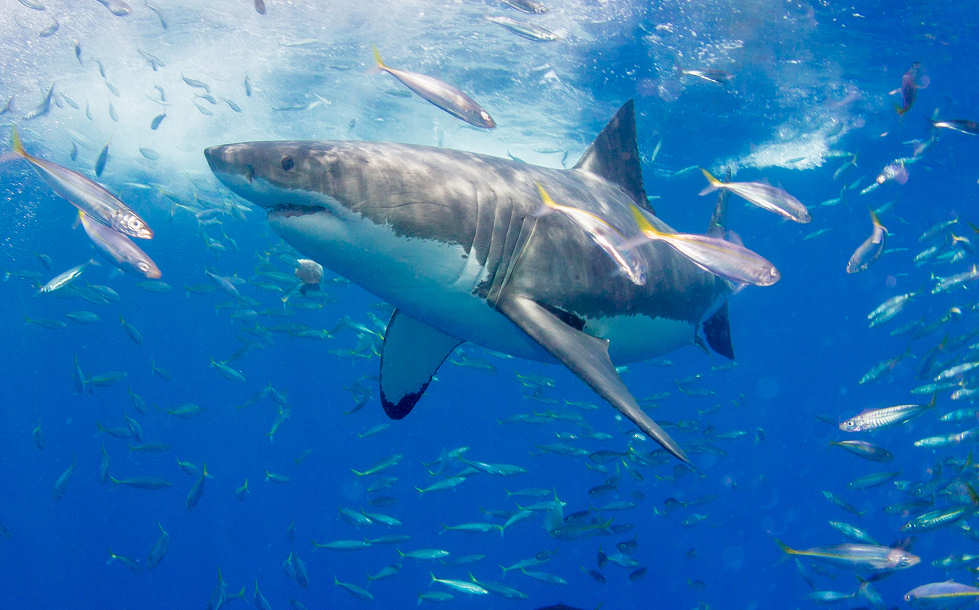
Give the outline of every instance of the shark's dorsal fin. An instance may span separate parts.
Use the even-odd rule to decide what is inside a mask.
[[[629,194],[639,206],[652,211],[645,194],[642,184],[642,176],[636,138],[634,104],[633,100],[629,100],[619,110],[603,130],[595,139],[574,167],[574,169],[596,174],[617,185]]]
[[[380,364],[380,394],[382,405],[388,416],[393,419],[401,419],[409,413],[427,388],[432,377],[449,354],[459,345],[461,341],[396,310],[389,323],[385,335]]]

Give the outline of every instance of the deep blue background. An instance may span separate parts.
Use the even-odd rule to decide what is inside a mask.
[[[110,277],[107,266],[88,270],[81,282],[108,283],[122,295],[119,303],[98,306],[61,294],[36,296],[31,271],[41,281],[92,256],[83,232],[71,229],[73,210],[22,163],[0,167],[2,257],[0,383],[0,519],[11,535],[0,539],[0,608],[204,608],[222,569],[230,593],[247,584],[250,601],[256,578],[275,609],[299,598],[311,609],[366,606],[333,584],[333,577],[365,587],[368,575],[399,559],[392,545],[347,554],[313,549],[310,542],[392,534],[380,524],[358,530],[338,516],[341,506],[397,515],[412,538],[402,549],[434,547],[489,557],[462,568],[406,559],[399,575],[369,585],[377,608],[413,607],[433,571],[440,577],[501,579],[499,567],[547,550],[554,558],[539,569],[562,575],[570,584],[550,586],[511,572],[504,581],[531,596],[529,601],[456,597],[450,607],[530,608],[559,601],[586,608],[772,608],[807,607],[808,586],[774,544],[775,536],[800,549],[844,541],[826,522],[839,519],[864,527],[884,544],[897,541],[906,518],[881,512],[904,496],[888,487],[852,492],[845,483],[871,470],[900,470],[902,480],[927,480],[936,461],[969,453],[965,445],[934,451],[913,447],[915,439],[967,427],[938,423],[936,414],[864,437],[893,451],[893,464],[873,465],[828,444],[843,435],[816,415],[838,421],[865,408],[908,402],[923,355],[943,338],[975,332],[974,289],[931,297],[929,276],[963,272],[975,261],[914,267],[919,234],[936,222],[956,217],[979,222],[975,201],[979,139],[944,131],[902,187],[890,183],[864,198],[855,191],[838,207],[817,206],[860,176],[865,187],[891,159],[911,154],[905,140],[930,136],[925,119],[936,106],[948,117],[976,118],[974,5],[964,2],[923,13],[916,4],[857,7],[870,18],[851,19],[848,31],[768,41],[763,55],[746,46],[732,90],[690,86],[670,104],[650,93],[644,79],[661,78],[663,67],[636,40],[671,8],[643,9],[578,78],[592,82],[597,103],[580,129],[582,142],[595,135],[622,100],[636,97],[642,154],[665,140],[657,165],[644,168],[646,187],[660,215],[680,230],[703,230],[715,199],[696,197],[704,182],[698,172],[670,180],[661,169],[713,163],[715,145],[729,154],[746,153],[780,121],[781,108],[758,109],[759,100],[778,95],[766,72],[772,63],[804,53],[809,69],[831,56],[833,69],[850,64],[818,103],[840,97],[844,80],[878,96],[864,98],[866,124],[836,146],[859,155],[859,167],[831,180],[843,157],[808,171],[745,169],[738,178],[778,183],[812,207],[813,224],[798,226],[732,200],[729,225],[753,248],[775,262],[784,277],[775,287],[747,289],[730,300],[737,367],[716,371],[725,361],[694,347],[666,356],[669,362],[631,364],[623,377],[638,398],[671,391],[650,410],[693,455],[696,473],[671,463],[641,468],[641,482],[622,469],[618,494],[593,499],[586,491],[611,475],[587,469],[587,459],[543,454],[536,449],[577,426],[499,423],[514,414],[552,409],[580,413],[563,400],[594,401],[600,409],[581,413],[596,430],[614,433],[614,441],[576,441],[584,448],[624,450],[634,430],[568,372],[556,366],[497,358],[471,346],[467,354],[493,364],[495,372],[446,365],[414,414],[373,437],[360,440],[356,434],[384,421],[373,383],[378,361],[337,357],[328,351],[356,346],[355,331],[343,329],[327,342],[275,334],[271,346],[249,352],[234,364],[248,376],[245,384],[228,381],[207,364],[229,357],[242,343],[245,325],[229,319],[224,295],[187,293],[184,286],[205,283],[204,268],[252,279],[261,253],[284,249],[257,213],[223,222],[239,250],[221,253],[206,249],[189,214],[145,213],[157,236],[147,247],[173,291],[146,292],[132,276]],[[615,523],[634,523],[634,533],[568,542],[550,538],[537,517],[497,534],[438,533],[442,524],[492,520],[482,510],[516,508],[505,489],[554,488],[569,513],[617,499],[642,498],[634,510],[612,514]],[[923,564],[874,583],[891,606],[915,585],[951,577],[971,583],[969,572],[933,568],[930,561],[976,548],[954,527],[919,535],[913,547]],[[464,445],[473,459],[522,465],[530,472],[508,479],[476,475],[454,491],[418,495],[414,488],[435,482],[423,467],[443,450]],[[367,323],[369,311],[386,320],[389,311],[357,286],[325,283],[335,302],[293,318],[330,330],[343,315]],[[850,254],[870,231],[866,209],[895,200],[881,219],[892,231],[888,246],[911,251],[886,255],[865,273],[848,277],[843,270]],[[581,570],[595,568],[596,552],[635,535],[646,578],[631,583],[625,569],[609,565],[602,585]],[[369,480],[350,473],[402,452],[392,507],[371,508],[366,490]],[[914,59],[924,63],[932,80],[911,112],[898,119],[885,95]],[[126,442],[99,434],[96,424],[123,425],[125,414],[140,420],[147,439],[172,445],[166,454],[131,454]],[[103,444],[116,476],[157,475],[175,483],[169,490],[149,491],[100,484],[96,475]],[[110,551],[143,560],[158,535],[157,521],[172,534],[169,553],[155,570],[136,573],[108,559]],[[890,329],[918,317],[934,321],[954,304],[967,314],[918,342],[887,335]],[[867,329],[866,314],[889,297],[909,290],[925,293],[888,327]],[[236,408],[269,382],[288,396],[291,414],[271,444],[266,434],[277,413],[271,400]],[[87,376],[122,369],[129,377],[114,386],[79,396],[71,384],[73,354]],[[212,476],[197,507],[187,511],[184,498],[196,480],[176,467],[178,458],[206,464]],[[516,373],[553,377],[555,406],[523,398]],[[82,308],[100,314],[100,323],[51,330],[24,323],[25,317],[55,319]],[[856,383],[871,366],[907,350],[911,355],[875,384]],[[307,563],[311,585],[304,591],[280,567],[292,550]],[[816,577],[819,588],[853,592],[858,580],[847,573]],[[735,12],[721,19],[764,37],[765,19]],[[686,397],[674,382],[699,373],[710,397]],[[248,282],[240,290],[261,302],[257,310],[279,307],[277,297]],[[824,501],[821,490],[832,490],[865,513],[857,518]],[[206,410],[192,421],[170,417],[165,410],[194,401]],[[77,466],[63,499],[52,500],[53,481],[73,462]],[[348,386],[359,380],[370,390],[370,402],[356,413]],[[118,323],[122,315],[145,334],[141,346],[131,342]],[[814,19],[824,26],[844,14],[817,7]],[[134,411],[126,388],[146,399],[147,414]],[[265,469],[290,476],[286,485],[263,482]],[[252,493],[242,502],[232,492],[247,477]],[[718,441],[713,434],[744,429],[745,438]],[[45,448],[36,448],[30,431],[40,422]],[[691,504],[664,515],[667,497]],[[172,382],[152,374],[153,362],[172,373]],[[142,212],[139,191],[129,190],[125,199]],[[45,271],[36,254],[51,255],[54,269]],[[849,41],[862,55],[850,58],[841,41]],[[811,241],[802,237],[824,227],[831,231]],[[941,407],[959,408],[943,394]],[[724,452],[697,451],[703,443]],[[291,320],[266,317],[269,326]]]

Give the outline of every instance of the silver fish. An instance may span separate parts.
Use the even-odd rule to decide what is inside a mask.
[[[886,244],[887,230],[880,222],[876,214],[871,209],[870,213],[873,226],[871,235],[855,250],[847,264],[846,271],[850,274],[865,271],[874,262],[879,258],[884,249]]]
[[[699,195],[706,195],[718,189],[727,189],[751,203],[768,211],[773,212],[796,222],[805,224],[811,222],[811,215],[804,205],[794,197],[782,189],[766,184],[758,182],[723,182],[714,177],[708,171],[701,169],[710,184]]]
[[[139,273],[150,279],[158,279],[163,275],[152,259],[147,255],[126,236],[100,223],[94,221],[84,212],[79,209],[79,217],[84,230],[91,240],[105,255],[123,269]]]
[[[57,194],[67,200],[96,221],[127,235],[143,239],[152,239],[153,233],[143,219],[121,201],[97,183],[74,171],[54,163],[29,154],[24,149],[16,129],[13,129],[13,145],[14,153],[30,162],[39,174]]]
[[[389,73],[411,90],[434,105],[464,121],[477,127],[490,129],[496,126],[491,116],[470,97],[457,88],[431,76],[423,74],[390,68],[384,64],[376,47],[374,47],[374,55],[378,69]]]

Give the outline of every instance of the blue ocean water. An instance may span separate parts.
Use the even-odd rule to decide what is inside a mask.
[[[865,2],[548,2],[548,13],[530,16],[499,2],[274,3],[261,16],[246,2],[131,4],[131,14],[116,17],[98,2],[5,1],[0,52],[0,105],[14,99],[0,120],[5,133],[16,125],[29,152],[88,175],[106,142],[110,158],[99,181],[140,213],[155,230],[154,240],[140,243],[162,270],[167,289],[102,263],[59,292],[37,295],[39,284],[96,255],[68,205],[22,160],[0,165],[3,352],[0,493],[0,608],[205,608],[222,577],[233,608],[252,605],[256,583],[274,608],[416,607],[420,593],[453,592],[445,608],[535,608],[561,602],[579,608],[804,608],[812,591],[857,592],[857,572],[784,557],[775,538],[798,550],[847,542],[827,521],[844,521],[865,529],[882,545],[907,544],[921,564],[871,580],[885,607],[903,606],[905,592],[930,581],[974,582],[974,561],[948,568],[932,562],[972,552],[972,508],[963,484],[974,481],[969,440],[935,449],[914,446],[916,439],[968,430],[976,421],[939,422],[938,415],[972,403],[951,393],[976,383],[967,373],[937,395],[937,408],[908,423],[858,435],[840,432],[836,423],[867,408],[929,400],[909,393],[947,367],[972,361],[974,284],[932,295],[937,279],[970,270],[976,253],[951,237],[975,238],[976,138],[930,125],[928,118],[976,120],[975,33],[979,14],[970,3]],[[745,289],[729,299],[736,365],[694,346],[622,370],[623,379],[644,407],[691,454],[693,469],[651,453],[655,447],[564,367],[500,357],[469,343],[448,360],[411,416],[388,422],[377,398],[377,348],[392,307],[328,272],[319,298],[280,300],[295,285],[266,273],[292,274],[296,254],[268,228],[263,212],[235,197],[211,176],[201,153],[205,146],[252,139],[352,139],[438,145],[569,168],[623,102],[634,98],[645,187],[659,216],[682,231],[704,231],[716,197],[697,197],[705,182],[693,165],[782,186],[811,208],[813,223],[797,225],[731,198],[728,228],[777,265],[783,277],[774,287]],[[466,90],[495,116],[495,131],[476,130],[412,95],[389,76],[371,71],[373,42],[390,65],[438,76]],[[522,505],[557,498],[606,527],[578,540],[558,539],[539,513],[496,534],[443,531],[441,526],[470,522],[502,523]],[[452,491],[416,492],[465,468],[463,460],[434,461],[459,446],[468,460],[522,466],[527,472],[508,477],[474,473]],[[879,209],[890,249],[864,273],[846,275],[846,261],[870,232],[869,208]],[[462,594],[430,582],[437,577],[504,582],[528,599]],[[909,536],[900,527],[916,514],[962,504],[969,513],[955,524]],[[551,28],[559,41],[531,42],[484,19],[500,14]],[[896,114],[902,77],[916,61],[928,79],[908,113]],[[893,461],[877,465],[829,444],[855,437],[891,450]],[[869,329],[866,315],[890,296],[917,293],[895,320]],[[362,540],[396,534],[411,539],[349,552],[316,549],[311,541]],[[158,477],[173,485],[150,491],[99,480],[103,454],[114,477]],[[905,157],[909,179],[862,194],[888,164]],[[567,584],[547,583],[501,567],[529,557]],[[848,482],[874,471],[893,471],[902,483],[856,491]],[[403,525],[353,525],[340,509],[390,514]],[[120,371],[126,377],[79,394],[73,381],[76,361],[86,380]],[[238,300],[216,288],[204,271],[241,278]],[[180,459],[210,472],[196,506],[186,500],[201,476],[181,470]],[[630,568],[597,562],[631,539]],[[135,451],[128,417],[163,451]],[[401,559],[397,550],[449,550],[448,560]],[[309,570],[305,588],[282,567],[292,552]],[[170,536],[160,565],[146,565],[162,526]],[[733,77],[719,84],[679,70],[723,70]],[[355,475],[395,454],[403,459],[379,475]],[[119,299],[92,303],[91,285],[110,286]],[[230,361],[246,381],[222,377],[211,361]],[[188,402],[204,409],[188,420],[167,412]],[[368,589],[374,601],[354,597],[334,579]],[[182,77],[208,82],[215,103],[206,99]],[[840,607],[876,607],[866,594],[839,602]],[[371,582],[368,577],[390,564],[401,564],[397,575]],[[869,368],[893,360],[876,381],[859,383]],[[50,110],[28,120],[43,98],[54,83]],[[543,498],[507,494],[528,487],[553,491]],[[100,320],[81,325],[65,315],[93,311]],[[826,500],[829,490],[860,512],[855,515]],[[959,221],[921,242],[927,228],[955,218]],[[917,265],[913,257],[934,244],[938,255]],[[380,492],[367,489],[387,474],[398,478]],[[142,342],[131,340],[119,318],[139,329]],[[892,514],[883,509],[911,499],[921,502]],[[919,329],[895,336],[891,332],[920,318]],[[475,553],[486,558],[459,566],[451,560]],[[54,482],[74,465],[60,498]],[[537,414],[544,424],[513,421],[521,414]],[[300,330],[325,330],[329,337],[298,336]],[[635,504],[620,510],[600,510],[611,502]],[[556,444],[585,455],[556,455]],[[27,319],[64,322],[49,329]],[[912,139],[930,144],[917,156]]]

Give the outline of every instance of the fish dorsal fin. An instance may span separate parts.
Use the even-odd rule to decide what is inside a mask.
[[[633,99],[625,103],[588,148],[573,169],[596,174],[617,185],[630,195],[640,207],[651,210],[642,185],[642,176],[636,138],[635,114]]]

